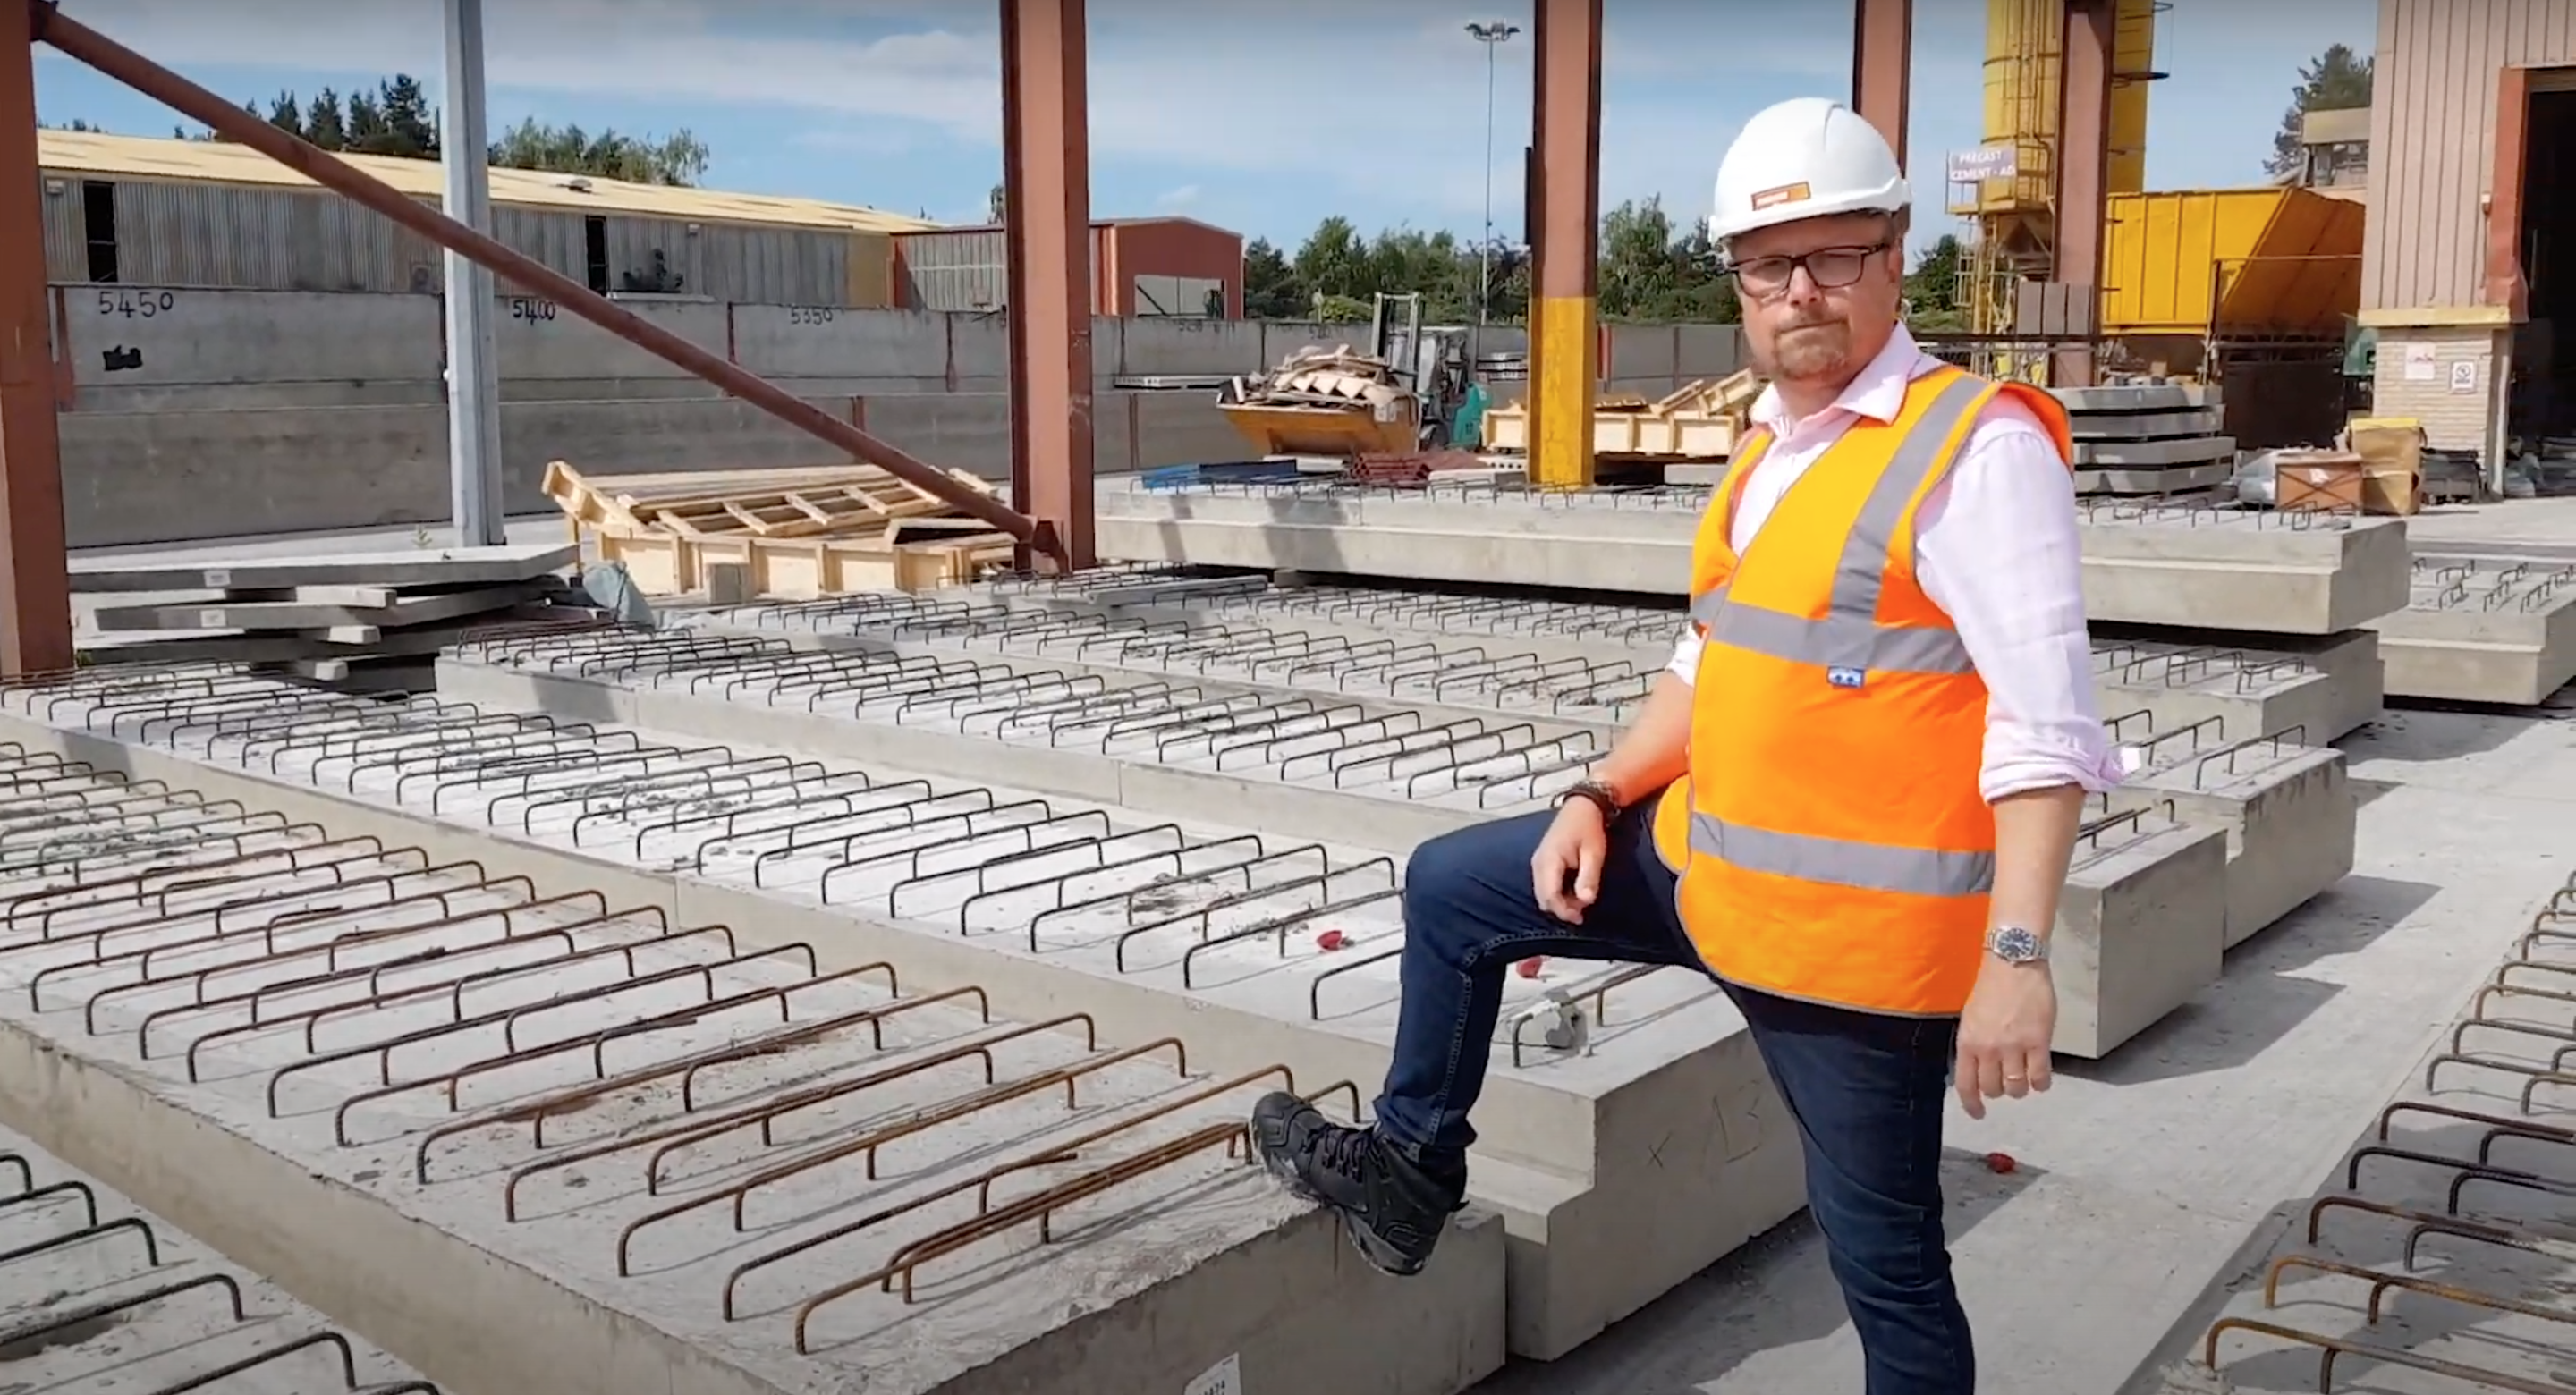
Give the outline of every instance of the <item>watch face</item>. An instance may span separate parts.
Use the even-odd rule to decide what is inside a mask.
[[[2029,962],[2042,956],[2042,946],[2034,932],[2018,927],[2003,927],[1994,932],[1991,942],[1992,951],[2000,958],[2014,963]]]

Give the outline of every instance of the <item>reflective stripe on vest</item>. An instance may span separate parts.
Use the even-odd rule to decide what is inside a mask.
[[[1981,405],[1992,385],[1972,375],[1960,374],[1943,387],[1875,485],[1844,544],[1825,617],[1814,619],[1729,601],[1724,585],[1692,598],[1690,614],[1711,641],[1822,669],[1963,675],[1974,669],[1955,630],[1880,625],[1876,617],[1884,576],[1907,506],[1923,482],[1940,466],[1955,430]]]
[[[1749,870],[1818,883],[1934,897],[1982,896],[1992,888],[1996,860],[1992,854],[1897,847],[1801,835],[1728,824],[1715,816],[1695,810],[1690,814],[1689,847],[1693,855],[1710,857]]]

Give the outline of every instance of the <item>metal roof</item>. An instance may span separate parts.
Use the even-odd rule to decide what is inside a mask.
[[[575,176],[498,168],[490,170],[490,192],[495,203],[697,221],[779,225],[886,233],[932,230],[937,223],[874,209],[807,199],[640,184],[588,176],[577,177],[588,187],[573,188]],[[47,129],[39,132],[41,169],[66,174],[239,184],[312,187],[310,180],[248,147],[226,143],[147,138]],[[341,155],[343,159],[410,196],[437,199],[445,189],[442,167],[438,161],[364,155]]]

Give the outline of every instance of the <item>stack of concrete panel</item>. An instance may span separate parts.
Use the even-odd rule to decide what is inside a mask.
[[[1164,998],[1137,1012],[977,943],[1146,922],[1147,882],[1104,904],[1110,848],[1170,853],[1158,907],[1186,923],[1151,947],[1161,957],[1236,921],[1179,893],[1227,877],[1285,901],[1313,888],[1221,846],[1183,850],[1151,828],[1084,839],[1102,812],[1044,814],[956,787],[940,794],[842,769],[431,703],[373,704],[210,668],[152,684],[99,674],[11,691],[6,778],[25,823],[0,844],[1,1102],[80,1163],[153,1205],[187,1207],[206,1238],[455,1389],[602,1395],[662,1387],[741,1395],[851,1388],[896,1392],[1238,1390],[1322,1379],[1344,1388],[1451,1395],[1502,1361],[1504,1237],[1489,1215],[1463,1214],[1424,1279],[1397,1284],[1351,1262],[1333,1223],[1245,1161],[1243,1114],[1259,1090],[1290,1087],[1348,1117],[1360,1090]],[[1231,981],[1258,969],[1266,948],[1244,937],[1198,970]],[[913,933],[818,905],[855,896],[915,916]],[[1653,1034],[1654,989],[1609,998],[1628,1032]],[[1346,899],[1366,868],[1326,876]]]
[[[2208,490],[2226,482],[2234,467],[2234,439],[2224,434],[2218,387],[2201,385],[2147,384],[2053,389],[2054,394],[2067,409],[2075,445],[2077,484],[2080,493],[2125,496],[2185,494]]]
[[[2562,561],[2428,555],[2415,557],[2408,605],[2373,622],[2385,660],[2389,692],[2407,697],[2493,704],[2536,705],[2576,678],[2576,567]]]
[[[74,593],[119,596],[125,603],[98,606],[93,623],[108,638],[87,649],[97,661],[142,664],[233,661],[352,689],[423,690],[436,652],[476,627],[540,616],[540,604],[560,588],[555,574],[577,561],[578,549],[570,546],[498,546],[248,559],[212,567],[87,558],[72,564],[70,584]]]

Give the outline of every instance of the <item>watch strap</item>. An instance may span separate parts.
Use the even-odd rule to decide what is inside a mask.
[[[1599,809],[1605,822],[1616,820],[1624,811],[1615,791],[1603,781],[1586,779],[1569,786],[1560,792],[1554,802],[1554,806],[1561,808],[1568,802],[1579,799],[1592,803]]]

